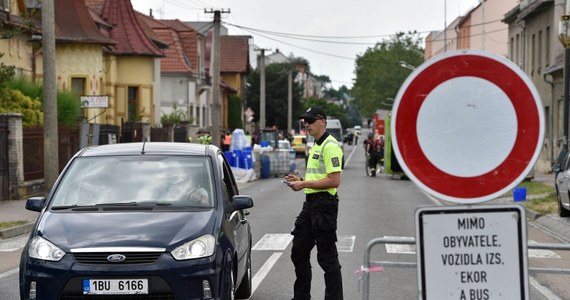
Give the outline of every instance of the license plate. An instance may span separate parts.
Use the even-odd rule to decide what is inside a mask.
[[[148,279],[83,279],[83,295],[119,295],[142,294],[148,294]]]

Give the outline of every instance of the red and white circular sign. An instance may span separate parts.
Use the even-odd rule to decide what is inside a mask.
[[[460,50],[446,53],[428,60],[416,69],[406,80],[399,91],[392,110],[391,135],[395,154],[407,176],[425,191],[440,199],[458,203],[477,203],[494,199],[513,189],[530,172],[539,156],[544,136],[544,117],[542,101],[534,85],[520,68],[505,58],[487,52],[475,50]]]

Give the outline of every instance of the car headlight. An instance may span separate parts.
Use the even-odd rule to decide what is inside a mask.
[[[211,256],[214,253],[216,240],[214,236],[208,234],[195,239],[180,246],[175,249],[171,252],[172,256],[177,260],[184,260],[193,259]]]
[[[37,236],[32,239],[28,251],[29,256],[36,259],[52,261],[60,261],[66,253],[55,245],[42,237]]]

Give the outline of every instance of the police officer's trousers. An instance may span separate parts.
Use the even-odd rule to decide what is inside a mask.
[[[296,221],[294,229],[291,233],[294,235],[291,256],[292,261],[295,267],[296,279],[294,285],[294,300],[310,300],[310,295],[312,274],[310,260],[310,254],[315,245],[317,246],[317,260],[324,272],[325,286],[325,300],[339,300],[343,299],[342,277],[336,244],[337,239],[336,235],[338,208],[338,197],[326,193],[308,194],[307,199],[303,204],[303,208]]]

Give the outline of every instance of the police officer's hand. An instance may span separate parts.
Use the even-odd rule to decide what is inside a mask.
[[[286,182],[287,180],[287,185],[294,191],[298,191],[303,189],[304,187],[304,183],[302,178],[296,175],[292,174],[288,174],[285,178]]]

